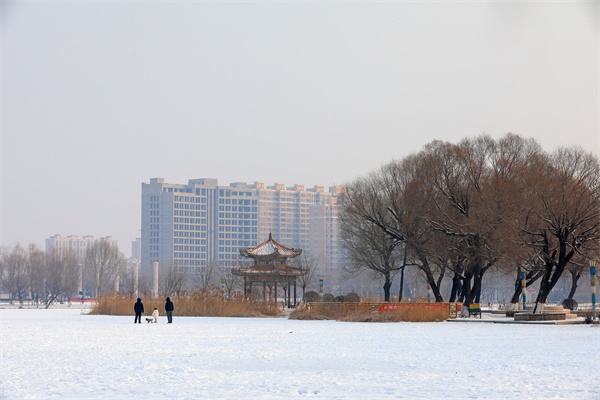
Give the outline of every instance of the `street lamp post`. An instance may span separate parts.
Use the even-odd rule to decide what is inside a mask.
[[[589,259],[590,271],[591,292],[592,304],[592,320],[595,321],[596,319],[596,305],[595,307],[596,299],[596,264],[594,259]]]

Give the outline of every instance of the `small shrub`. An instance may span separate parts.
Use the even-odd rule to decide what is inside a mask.
[[[561,304],[563,307],[573,311],[573,310],[577,310],[578,306],[578,302],[573,299],[567,299],[569,298],[565,299],[564,299]]]
[[[310,303],[319,302],[320,298],[318,293],[314,291],[308,291],[310,292],[306,292],[304,296],[304,302]]]
[[[353,292],[346,294],[345,299],[346,302],[350,302],[359,303],[360,301],[360,296],[357,294]]]
[[[335,302],[345,302],[345,296],[341,295],[337,296],[334,299]]]
[[[322,302],[331,302],[335,301],[335,297],[331,293],[327,293],[323,295]]]

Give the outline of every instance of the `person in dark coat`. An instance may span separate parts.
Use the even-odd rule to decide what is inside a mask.
[[[141,298],[138,298],[136,304],[135,302],[134,309],[135,314],[134,325],[137,321],[137,323],[141,323],[141,318],[143,311],[144,313],[144,307]]]
[[[172,323],[172,315],[174,308],[173,304],[169,297],[166,298],[165,309],[167,316],[168,323]]]

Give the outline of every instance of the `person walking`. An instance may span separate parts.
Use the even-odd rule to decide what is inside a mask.
[[[143,311],[144,313],[144,307],[141,298],[138,298],[136,304],[135,302],[134,309],[135,314],[134,325],[137,321],[137,323],[141,323],[141,318]]]
[[[157,323],[158,322],[159,312],[156,307],[155,309],[154,307],[154,312],[153,310],[152,316],[154,319],[154,323]]]
[[[172,323],[172,315],[174,308],[173,304],[169,297],[166,298],[165,309],[167,316],[168,323]]]

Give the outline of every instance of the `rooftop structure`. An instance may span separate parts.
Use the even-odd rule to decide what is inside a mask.
[[[252,258],[254,261],[254,265],[268,265],[285,264],[288,258],[294,258],[302,253],[301,249],[288,248],[278,243],[272,239],[272,234],[270,233],[267,240],[257,246],[240,250],[241,256]]]

